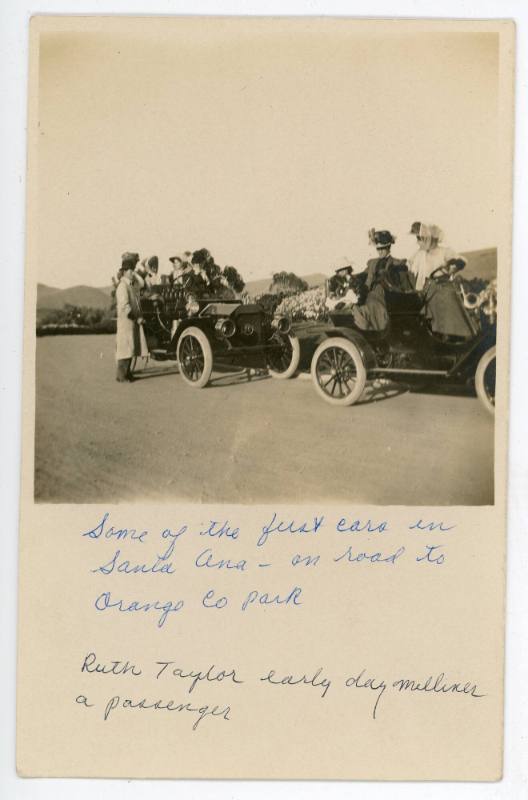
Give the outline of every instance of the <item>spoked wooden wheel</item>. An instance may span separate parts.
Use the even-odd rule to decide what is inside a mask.
[[[344,338],[332,338],[320,344],[313,356],[311,366],[311,374],[314,386],[318,394],[327,402],[333,405],[346,406],[351,405],[358,401],[365,387],[366,381],[366,370],[360,353],[356,345]]]
[[[496,372],[496,347],[491,347],[480,359],[475,375],[475,386],[477,394],[482,403],[489,413],[494,414],[495,410],[495,394]]]
[[[300,344],[297,337],[287,334],[277,334],[273,338],[272,342],[281,346],[279,351],[279,349],[268,355],[268,370],[271,376],[276,379],[289,379],[294,375],[298,368],[300,357]]]
[[[177,350],[177,357],[181,376],[187,384],[195,388],[202,388],[206,386],[212,373],[213,357],[210,343],[203,331],[195,327],[190,327],[183,332],[179,340]]]

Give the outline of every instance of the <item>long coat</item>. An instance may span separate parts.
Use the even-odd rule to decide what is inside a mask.
[[[117,322],[116,355],[116,360],[128,359],[139,356],[148,356],[148,350],[143,329],[136,321],[141,315],[138,295],[128,279],[122,276],[116,290]]]
[[[386,274],[388,281],[403,290],[413,289],[414,285],[411,281],[406,262],[388,255],[386,258],[380,258],[370,259],[367,263],[367,277],[365,283],[368,290],[374,288],[378,275]]]
[[[457,286],[451,281],[433,281],[429,282],[425,290],[425,315],[431,322],[431,328],[434,333],[469,338],[475,334],[468,314],[461,300]]]
[[[365,285],[368,290],[368,295],[363,305],[355,306],[353,310],[354,321],[361,330],[375,330],[382,331],[388,326],[389,318],[386,306],[384,289],[379,280],[383,274],[388,278],[389,282],[403,290],[412,289],[413,287],[408,274],[406,263],[389,255],[385,258],[370,259],[367,264],[367,274]]]

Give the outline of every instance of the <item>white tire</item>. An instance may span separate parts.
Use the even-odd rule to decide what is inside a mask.
[[[494,346],[484,353],[479,362],[475,375],[475,386],[477,395],[489,413],[495,414],[495,383],[496,361],[496,347]]]
[[[213,364],[213,357],[211,345],[205,333],[197,327],[192,326],[186,329],[182,334],[178,342],[177,351],[177,358],[180,375],[186,383],[194,388],[202,388],[206,386],[211,376]]]
[[[339,337],[334,337],[322,342],[315,351],[311,364],[311,373],[313,384],[318,394],[327,402],[336,406],[348,406],[357,402],[363,393],[366,382],[366,370],[359,350],[356,345],[347,339]]]

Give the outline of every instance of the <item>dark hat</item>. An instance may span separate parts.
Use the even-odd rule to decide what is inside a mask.
[[[133,269],[137,263],[140,259],[139,258],[139,254],[127,251],[121,255],[122,266],[127,266],[132,265]]]
[[[147,263],[149,268],[152,269],[156,269],[157,271],[159,264],[158,257],[155,255],[149,258]]]
[[[395,238],[390,231],[386,230],[377,231],[372,228],[369,232],[369,238],[370,242],[376,246],[376,248],[381,249],[389,247],[395,242]]]
[[[409,234],[417,236],[420,234],[421,225],[422,223],[418,221],[416,221],[412,223],[411,228],[409,232]]]

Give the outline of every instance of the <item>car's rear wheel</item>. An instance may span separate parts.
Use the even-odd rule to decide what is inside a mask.
[[[281,334],[277,333],[273,339],[273,344],[280,344],[280,348],[268,354],[267,360],[269,374],[276,379],[288,379],[292,377],[298,369],[300,358],[300,344],[298,338],[289,334]]]
[[[494,346],[487,351],[480,359],[475,375],[475,386],[477,395],[487,410],[493,415],[495,411],[495,394],[496,372],[496,347]]]
[[[204,332],[196,327],[189,327],[182,334],[179,340],[177,350],[177,359],[181,376],[187,384],[195,388],[202,388],[206,386],[211,376],[213,364],[213,357],[210,343]]]
[[[344,406],[351,405],[358,401],[364,390],[366,382],[366,371],[359,349],[350,341],[343,338],[330,338],[319,345],[314,354],[311,364],[311,375],[314,386],[318,394],[327,402],[333,405]]]

